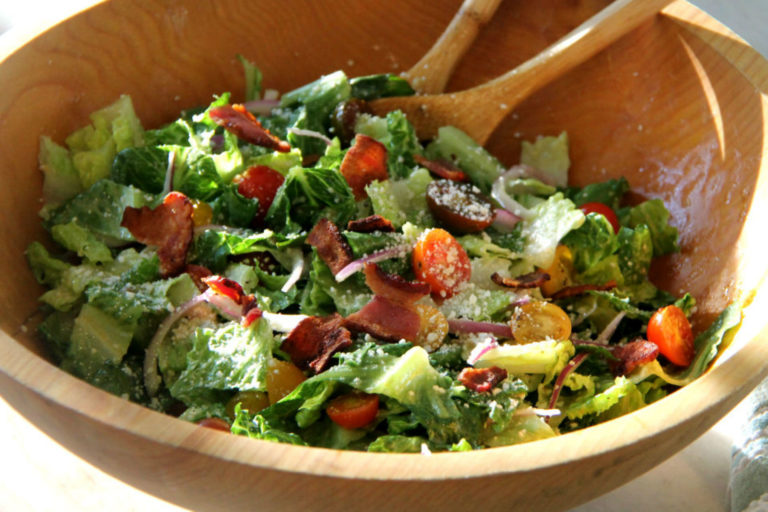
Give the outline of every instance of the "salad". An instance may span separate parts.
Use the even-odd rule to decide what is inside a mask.
[[[62,146],[43,136],[40,150],[44,203],[40,215],[57,248],[33,242],[26,253],[36,279],[48,289],[40,298],[45,315],[38,328],[54,360],[65,370],[108,392],[183,419],[258,439],[321,447],[388,452],[464,451],[543,439],[608,420],[652,403],[702,374],[742,313],[729,306],[709,328],[694,336],[688,319],[696,307],[692,296],[673,297],[648,281],[651,259],[680,250],[663,201],[654,199],[630,206],[621,201],[630,184],[621,178],[579,188],[568,186],[568,136],[564,133],[522,143],[521,163],[507,168],[460,130],[446,125],[434,140],[422,142],[399,110],[380,118],[367,112],[367,100],[414,93],[406,81],[391,74],[349,78],[340,70],[281,96],[262,88],[259,68],[244,60],[247,101],[235,104],[228,93],[160,128],[144,130],[127,95],[91,115],[91,124],[71,134]]]

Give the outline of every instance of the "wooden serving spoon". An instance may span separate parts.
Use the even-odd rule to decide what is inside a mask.
[[[402,110],[412,124],[421,139],[435,138],[439,127],[449,125],[460,128],[480,144],[485,144],[499,123],[523,100],[536,90],[593,56],[658,12],[673,0],[616,0],[608,6],[536,56],[503,75],[484,84],[460,92],[429,95],[383,98],[371,102],[370,106],[376,115],[383,115],[394,110]]]
[[[443,92],[448,81],[454,70],[456,65],[473,43],[481,27],[489,21],[495,12],[501,0],[465,0],[444,32],[432,47],[416,64],[403,74],[417,92],[424,94],[435,94]]]

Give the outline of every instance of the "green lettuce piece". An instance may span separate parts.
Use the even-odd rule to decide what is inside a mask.
[[[427,444],[427,440],[420,436],[390,435],[381,435],[367,447],[369,452],[386,453],[420,453],[422,445]]]
[[[71,336],[71,343],[68,350],[67,358],[76,364],[79,375],[88,378],[100,368],[106,364],[119,365],[126,353],[133,337],[133,326],[116,318],[108,313],[91,304],[84,304],[75,320]]]
[[[299,436],[293,433],[281,430],[271,425],[260,414],[250,415],[247,410],[243,410],[238,403],[235,408],[235,419],[230,427],[233,434],[245,436],[255,439],[277,442],[302,446],[307,446],[307,443]]]
[[[134,186],[150,193],[158,194],[163,191],[166,173],[171,161],[170,159],[171,149],[151,146],[126,148],[117,154],[112,163],[110,171],[110,178],[117,183]]]
[[[327,265],[313,252],[312,260],[310,266],[309,281],[301,299],[301,311],[307,314],[323,316],[338,311],[343,317],[359,310],[372,299],[372,295],[359,273],[341,282],[337,282]]]
[[[618,245],[617,252],[620,268],[623,275],[625,284],[640,284],[647,280],[650,266],[653,255],[653,245],[650,230],[646,225],[638,225],[634,230],[625,227],[621,227],[618,234]]]
[[[189,252],[188,257],[190,262],[206,267],[216,273],[223,272],[227,266],[229,256],[234,256],[257,252],[270,252],[280,250],[279,246],[281,241],[287,241],[282,236],[269,230],[254,232],[247,229],[229,230],[206,229],[195,238]]]
[[[70,149],[74,166],[78,172],[83,188],[88,188],[97,181],[109,176],[112,161],[117,153],[127,148],[138,146],[142,146],[144,142],[142,126],[134,110],[131,99],[128,95],[123,95],[112,104],[91,114],[92,124],[78,130],[67,137],[66,142]]]
[[[523,257],[535,266],[542,268],[548,268],[554,259],[556,247],[562,238],[571,231],[579,228],[584,222],[585,216],[581,211],[575,208],[574,204],[560,193],[556,193],[544,201],[533,207],[531,217],[522,221],[521,234],[526,241]]]
[[[595,202],[606,204],[615,211],[619,211],[620,202],[625,193],[629,190],[629,183],[623,176],[622,178],[609,180],[602,182],[590,184],[583,187],[569,187],[565,189],[566,196],[573,201],[576,206],[580,207],[586,203]]]
[[[283,185],[279,188],[265,219],[266,224],[276,230],[284,233],[308,231],[323,217],[327,218],[338,225],[344,226],[356,214],[356,204],[352,192],[343,176],[338,171],[326,169],[294,167],[289,172]]]
[[[213,223],[242,228],[250,227],[257,212],[259,207],[259,202],[257,198],[248,198],[240,194],[236,183],[232,183],[222,188],[222,193],[214,200],[211,203],[213,214]]]
[[[636,389],[635,383],[625,377],[616,377],[612,385],[603,391],[583,400],[578,400],[571,404],[563,412],[568,419],[580,419],[588,415],[604,413],[619,403],[621,399]]]
[[[499,316],[503,316],[506,312],[515,295],[506,290],[497,288],[493,289],[483,288],[471,281],[461,288],[458,293],[447,299],[440,305],[439,310],[448,318],[471,318],[476,321],[489,321],[500,320]]]
[[[535,168],[548,176],[550,182],[558,186],[565,187],[568,182],[568,170],[570,166],[568,136],[566,132],[562,132],[559,136],[555,137],[551,136],[539,136],[534,143],[522,141],[521,163]]]
[[[427,157],[433,159],[442,159],[454,161],[484,193],[489,193],[493,183],[505,170],[503,165],[493,156],[466,134],[457,128],[449,126],[439,128],[438,135],[429,145],[426,150]]]
[[[213,392],[238,390],[243,391],[265,391],[267,368],[271,359],[274,342],[271,328],[266,320],[260,319],[247,328],[235,322],[230,322],[216,329],[208,328],[200,328],[194,332],[192,348],[187,355],[187,365],[169,389],[172,396],[189,404],[208,401]]]
[[[105,179],[97,182],[87,190],[76,196],[59,208],[52,211],[46,224],[49,228],[59,224],[67,224],[75,220],[80,227],[92,233],[96,239],[112,247],[135,241],[129,230],[121,226],[124,209],[130,207],[139,208],[143,206],[154,207],[159,198],[131,186],[124,186],[109,180]]]
[[[384,97],[397,96],[407,96],[415,94],[415,92],[408,82],[400,76],[387,73],[388,74],[378,74],[356,77],[349,80],[351,90],[350,97],[366,100],[371,100]]]
[[[680,251],[677,241],[678,237],[678,229],[668,224],[669,213],[661,199],[651,199],[636,206],[622,209],[617,212],[621,224],[635,229],[638,225],[646,225],[650,231],[653,247],[653,257]]]
[[[243,67],[245,79],[245,101],[259,100],[260,96],[262,84],[262,74],[260,70],[256,65],[240,54],[235,55]]]
[[[579,228],[572,231],[563,238],[562,243],[570,248],[573,258],[574,268],[579,272],[586,271],[596,264],[614,253],[618,247],[618,242],[611,225],[603,215],[591,213],[586,216],[583,224]]]
[[[490,447],[506,446],[508,445],[517,444],[554,437],[556,435],[552,428],[540,417],[533,415],[523,415],[516,417],[513,421],[509,423],[506,429],[500,432],[490,431],[488,436],[484,440],[485,444]]]
[[[574,345],[568,340],[547,340],[521,345],[506,344],[488,350],[475,362],[474,367],[483,368],[497,366],[506,370],[511,375],[534,374],[544,374],[544,383],[549,381],[560,372],[575,353]]]
[[[58,283],[40,297],[41,301],[60,311],[68,311],[83,298],[85,290],[90,284],[102,282],[112,279],[122,279],[122,282],[136,282],[136,278],[146,273],[153,279],[158,273],[158,260],[154,253],[146,252],[141,254],[132,249],[125,249],[112,262],[102,265],[86,263],[80,265],[67,267],[58,277]]]
[[[56,287],[61,283],[62,278],[71,266],[70,264],[51,256],[47,249],[40,242],[32,242],[29,246],[26,251],[27,260],[38,283],[51,287]]]
[[[55,225],[51,229],[51,233],[54,240],[67,249],[77,253],[77,255],[92,263],[106,263],[112,261],[112,255],[110,250],[104,243],[99,240],[89,231],[79,226],[75,220],[68,223]]]
[[[407,215],[392,190],[392,183],[390,179],[383,181],[376,181],[372,182],[365,187],[366,192],[371,202],[374,213],[390,220],[395,228],[399,228],[407,222]]]
[[[43,173],[43,197],[45,205],[45,211],[59,205],[82,191],[83,187],[78,173],[75,168],[68,150],[52,141],[49,137],[44,136],[40,138],[39,162],[40,168]]]

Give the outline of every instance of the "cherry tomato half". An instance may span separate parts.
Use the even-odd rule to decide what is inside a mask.
[[[290,393],[307,378],[304,374],[296,365],[288,361],[273,359],[270,363],[268,367],[266,380],[267,392],[270,404],[274,404]]]
[[[548,339],[565,340],[569,338],[572,327],[570,319],[566,312],[558,306],[550,302],[536,300],[517,307],[511,320],[510,325],[514,339],[519,343],[529,343],[541,341]]]
[[[590,213],[596,213],[604,216],[612,226],[614,233],[618,233],[620,226],[617,215],[616,214],[611,207],[603,203],[597,202],[589,202],[580,206],[580,210],[586,215]]]
[[[238,192],[243,196],[247,198],[257,198],[259,203],[257,212],[254,219],[254,223],[258,224],[262,223],[273,201],[278,190],[284,181],[283,175],[267,166],[261,165],[251,167],[247,170],[234,178],[233,182],[238,184]]]
[[[213,417],[209,418],[205,418],[197,421],[197,425],[216,430],[227,432],[231,431],[229,424],[224,420],[220,418]]]
[[[693,334],[691,326],[683,311],[678,306],[671,305],[658,309],[652,316],[647,327],[647,337],[649,341],[657,345],[660,353],[666,357],[669,361],[676,365],[685,367],[689,366],[693,359],[695,351]]]
[[[438,228],[427,231],[420,237],[415,246],[412,255],[412,264],[415,275],[418,280],[429,284],[432,296],[437,302],[454,295],[461,284],[469,280],[471,275],[471,264],[467,254],[463,248],[449,232]]]
[[[359,392],[352,392],[338,397],[330,401],[326,408],[326,412],[332,421],[342,427],[349,429],[361,428],[371,423],[375,418],[379,409],[379,399],[378,395]]]

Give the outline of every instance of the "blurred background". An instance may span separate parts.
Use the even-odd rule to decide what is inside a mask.
[[[43,510],[65,510],[94,511],[99,510],[177,512],[181,509],[145,494],[115,479],[76,457],[42,433],[20,416],[0,398],[0,440],[0,449],[5,463],[0,466],[0,511]],[[743,425],[744,407],[738,407],[734,411],[693,444],[650,472],[604,496],[577,508],[571,512],[600,512],[661,510],[665,511],[694,510],[698,512],[728,512],[728,481],[732,435]],[[768,0],[691,0],[729,27],[764,55],[768,55]],[[43,25],[92,2],[92,0],[0,0],[0,35],[8,30]]]

